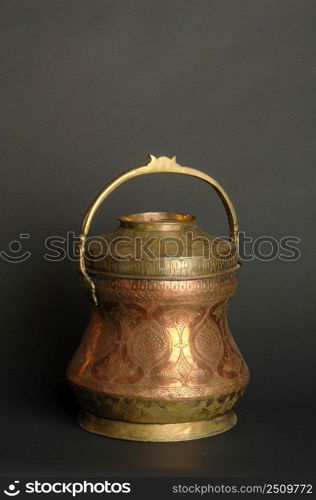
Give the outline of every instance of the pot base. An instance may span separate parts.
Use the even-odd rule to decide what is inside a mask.
[[[113,438],[136,441],[168,442],[192,440],[212,436],[226,431],[232,428],[237,422],[237,418],[234,412],[231,411],[223,415],[206,420],[191,422],[168,424],[148,424],[128,422],[108,419],[96,416],[87,412],[81,412],[78,417],[78,424],[85,430],[89,432]]]

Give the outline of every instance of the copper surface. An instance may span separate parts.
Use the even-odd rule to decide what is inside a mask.
[[[182,422],[206,419],[228,412],[236,405],[248,381],[248,369],[234,341],[228,326],[226,314],[227,305],[237,286],[237,275],[233,275],[211,279],[180,281],[153,281],[98,278],[95,283],[100,306],[94,307],[91,319],[83,339],[68,369],[68,377],[82,407],[99,416],[135,422],[165,423]]]
[[[67,377],[82,410],[79,420],[81,426],[91,432],[124,439],[168,441],[209,436],[230,429],[236,421],[233,411],[248,384],[249,374],[248,369],[229,329],[227,318],[227,306],[237,287],[240,266],[238,262],[237,218],[232,204],[227,194],[215,180],[200,171],[178,165],[175,158],[152,158],[148,165],[127,171],[116,178],[101,191],[89,208],[82,223],[79,266],[82,284],[93,303],[90,321],[82,340],[67,370]],[[125,180],[141,175],[156,172],[184,174],[199,178],[214,187],[224,203],[230,227],[231,242],[211,236],[198,228],[196,216],[166,212],[148,212],[120,217],[120,226],[112,233],[102,235],[101,254],[97,256],[94,244],[86,247],[86,238],[95,212],[108,195]],[[131,258],[126,258],[135,242],[141,246],[151,243],[152,258],[144,257],[138,246]],[[170,248],[160,245],[167,240],[172,245],[173,240],[180,242],[182,254],[170,254]],[[120,239],[120,258],[107,250]],[[205,247],[210,245],[213,250],[206,257]]]

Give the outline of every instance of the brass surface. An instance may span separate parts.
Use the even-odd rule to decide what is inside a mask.
[[[89,432],[113,438],[136,441],[167,442],[193,440],[213,436],[231,429],[236,423],[237,419],[235,413],[231,412],[209,420],[171,424],[144,424],[125,422],[112,420],[99,417],[86,412],[81,412],[78,417],[78,422],[81,427]]]
[[[151,161],[145,166],[129,169],[115,178],[101,190],[86,212],[81,226],[80,237],[79,254],[80,270],[85,279],[93,301],[97,306],[98,302],[95,292],[95,285],[88,273],[86,269],[85,254],[85,244],[92,220],[96,212],[105,199],[118,187],[126,181],[142,175],[158,173],[173,173],[186,175],[195,177],[211,185],[219,195],[224,205],[227,215],[230,228],[230,238],[238,249],[238,225],[236,213],[232,203],[228,195],[221,185],[214,179],[201,171],[188,167],[180,166],[176,161],[176,157],[171,158],[165,157],[156,158],[152,155],[149,155]]]
[[[235,424],[236,418],[233,412],[248,383],[249,375],[247,366],[231,334],[227,319],[227,307],[237,287],[240,266],[238,262],[237,218],[230,200],[223,188],[213,179],[200,171],[178,165],[175,159],[151,157],[149,165],[129,170],[116,178],[103,189],[88,209],[82,223],[79,267],[82,284],[93,303],[90,320],[81,342],[67,369],[67,378],[82,410],[79,422],[84,429],[107,436],[125,439],[151,441],[166,441],[194,439],[224,432]],[[101,235],[98,256],[95,242],[88,246],[86,239],[95,212],[108,195],[123,182],[136,176],[157,172],[185,174],[201,179],[213,186],[223,201],[228,217],[231,241],[227,242],[201,231],[194,216],[169,212],[149,212],[120,216],[120,227],[113,232]],[[151,256],[136,253],[130,258],[128,254],[135,243],[146,246],[150,242]],[[174,240],[181,243],[181,254],[170,254],[170,248],[161,246],[161,242]],[[108,254],[107,248],[120,243],[120,256]],[[205,255],[205,248],[212,246],[212,253]]]
[[[191,422],[210,419],[225,414],[230,411],[235,407],[243,393],[245,389],[240,389],[234,392],[225,394],[221,393],[217,393],[210,397],[198,398],[166,399],[160,398],[160,399],[141,397],[137,396],[131,397],[112,395],[94,391],[86,387],[80,386],[73,384],[72,387],[80,406],[90,413],[105,418],[122,421],[127,421],[137,423],[157,423],[161,424],[174,423]]]
[[[89,269],[89,273],[96,276],[101,277],[119,279],[135,279],[135,274],[123,274],[112,272],[105,271],[98,269]],[[241,264],[239,263],[234,267],[232,268],[203,275],[203,279],[212,279],[221,276],[230,275],[240,270]],[[198,275],[172,275],[172,280],[175,281],[200,280],[202,276]],[[158,280],[156,275],[146,275],[146,280],[165,281],[170,281],[170,275],[161,275]],[[83,288],[85,285],[83,282]]]
[[[134,278],[159,279],[163,277],[181,279],[193,279],[228,272],[238,267],[238,253],[235,244],[208,234],[200,229],[197,225],[196,218],[188,215],[162,212],[155,213],[141,213],[120,217],[121,225],[113,232],[101,235],[94,241],[90,241],[85,251],[85,261],[86,271],[95,284],[93,275],[97,274],[121,276],[128,276]]]
[[[124,227],[146,231],[166,231],[170,230],[172,231],[176,230],[176,231],[194,227],[196,225],[197,217],[187,214],[181,214],[170,212],[145,212],[143,213],[136,213],[118,217],[122,227]]]

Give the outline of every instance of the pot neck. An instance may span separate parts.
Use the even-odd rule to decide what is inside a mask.
[[[142,213],[138,213],[126,215],[119,218],[120,224],[122,227],[136,230],[149,231],[181,231],[196,227],[197,222],[197,218],[192,215],[167,212],[146,212]]]

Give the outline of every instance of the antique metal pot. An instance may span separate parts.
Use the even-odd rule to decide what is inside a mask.
[[[79,416],[79,424],[88,431],[116,438],[146,441],[167,441],[186,440],[210,436],[230,429],[237,422],[233,410],[243,393],[249,378],[247,366],[235,343],[228,326],[226,314],[227,305],[236,289],[240,266],[238,262],[237,219],[232,203],[223,188],[213,179],[201,171],[179,165],[174,158],[151,156],[148,165],[128,170],[109,183],[94,200],[83,219],[79,249],[79,265],[82,283],[92,300],[91,318],[82,341],[67,370],[67,377],[82,410]],[[225,240],[209,235],[197,227],[196,218],[190,215],[160,212],[134,214],[121,217],[119,229],[90,241],[86,239],[95,212],[108,195],[122,183],[134,177],[155,173],[176,173],[196,177],[210,184],[220,196],[227,212],[230,229],[230,240]]]

